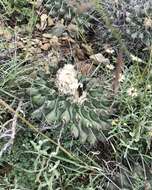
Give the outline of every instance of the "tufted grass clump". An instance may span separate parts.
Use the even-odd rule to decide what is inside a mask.
[[[128,189],[142,189],[146,187],[150,190],[152,186],[151,179],[151,174],[149,173],[151,165],[151,141],[152,129],[151,124],[152,118],[151,114],[152,108],[151,104],[152,92],[152,87],[151,83],[152,77],[151,57],[148,63],[142,64],[138,62],[134,62],[134,64],[130,68],[126,70],[125,75],[125,79],[123,83],[120,88],[119,92],[115,99],[115,104],[117,108],[117,118],[113,120],[112,125],[113,125],[113,129],[109,131],[109,139],[113,139],[114,146],[117,148],[117,155],[120,160],[123,160],[124,165],[128,167],[134,174],[135,180],[133,184]]]
[[[122,148],[125,158],[133,151],[140,153],[145,154],[145,149],[147,151],[150,150],[151,138],[151,120],[152,118],[150,114],[152,110],[151,103],[151,97],[152,89],[151,82],[152,78],[151,67],[151,59],[149,62],[141,67],[141,63],[136,62],[134,65],[129,68],[125,75],[126,78],[119,92],[118,96],[116,96],[116,103],[118,106],[118,111],[119,117],[114,123],[114,128],[112,134],[120,139],[120,144],[118,145]]]

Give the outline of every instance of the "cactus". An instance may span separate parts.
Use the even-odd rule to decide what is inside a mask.
[[[47,10],[49,15],[53,18],[63,19],[66,24],[70,24],[68,23],[72,22],[76,23],[75,22],[80,26],[86,27],[90,27],[91,23],[90,21],[91,17],[90,13],[88,12],[92,11],[91,3],[88,2],[86,6],[86,10],[84,11],[80,11],[79,8],[80,7],[82,2],[75,1],[75,4],[70,3],[70,1],[62,0],[54,0],[56,1],[49,0],[45,0],[44,2],[44,6]]]
[[[75,15],[76,14],[74,8],[73,8],[70,6],[69,6],[67,2],[63,0],[57,0],[55,1],[44,1],[44,6],[48,11],[50,16],[53,17],[53,18],[59,16],[57,17],[62,18],[68,21],[71,21],[72,19]]]
[[[27,93],[32,101],[31,114],[33,120],[38,121],[52,125],[58,125],[64,122],[69,129],[70,129],[71,133],[75,138],[79,138],[82,143],[88,142],[93,145],[97,139],[103,138],[102,130],[107,130],[110,126],[109,113],[108,111],[110,103],[110,100],[108,100],[106,90],[101,86],[99,82],[95,81],[91,84],[88,84],[88,89],[86,93],[87,94],[85,99],[82,103],[73,101],[74,97],[68,94],[61,93],[57,87],[55,78],[51,78],[50,81],[46,78],[41,78],[37,77],[32,87],[28,88]]]

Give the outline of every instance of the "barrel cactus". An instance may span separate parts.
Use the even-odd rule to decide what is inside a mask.
[[[47,1],[45,2],[44,0],[44,7],[49,11],[49,15],[52,17],[54,17],[58,16],[58,17],[66,19],[67,21],[71,21],[73,16],[75,15],[73,14],[75,14],[73,9],[69,6],[68,5],[66,1],[61,0],[57,0],[55,1]]]
[[[44,8],[48,11],[48,15],[49,15],[53,18],[63,19],[66,24],[72,23],[70,22],[76,23],[80,26],[82,26],[82,25],[89,28],[91,25],[91,21],[90,23],[91,17],[91,13],[93,9],[92,8],[92,4],[88,0],[85,2],[86,1],[81,1],[83,2],[77,0],[73,1],[67,0],[54,0],[56,1],[48,0],[44,0],[43,5],[44,3]]]
[[[68,64],[59,69],[55,77],[51,76],[50,79],[44,75],[36,79],[34,83],[31,87],[27,89],[27,93],[31,98],[32,105],[31,110],[31,117],[36,121],[40,121],[45,124],[53,126],[60,125],[64,123],[71,133],[75,138],[79,138],[82,143],[89,142],[90,144],[94,144],[98,138],[101,140],[105,137],[101,131],[109,129],[110,125],[109,116],[109,110],[110,100],[108,100],[107,92],[97,79],[88,82],[86,90],[82,81],[82,76],[79,76],[73,65]]]

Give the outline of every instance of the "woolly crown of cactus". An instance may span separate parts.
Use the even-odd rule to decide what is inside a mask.
[[[58,88],[61,93],[69,95],[73,95],[75,94],[77,89],[79,85],[77,77],[77,73],[76,70],[75,70],[73,65],[69,64],[66,65],[62,68],[58,70],[56,77],[56,84]]]
[[[67,63],[64,67],[59,69],[56,75],[56,84],[58,88],[58,89],[62,94],[69,95],[73,96],[73,101],[78,103],[82,103],[85,100],[86,96],[86,92],[83,91],[81,96],[79,96],[78,89],[80,86],[82,89],[83,85],[83,84],[78,82],[78,74],[74,67],[74,65],[68,64]]]

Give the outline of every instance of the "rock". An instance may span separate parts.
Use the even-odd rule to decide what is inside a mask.
[[[55,25],[53,20],[49,15],[48,20],[48,26],[50,26],[50,27]]]
[[[41,35],[45,38],[51,39],[52,38],[52,34],[48,33],[45,33]]]
[[[59,23],[52,28],[51,33],[53,36],[57,36],[58,37],[62,36],[62,35],[65,31],[65,26],[61,23]]]
[[[76,36],[78,34],[79,30],[78,26],[75,24],[71,24],[73,23],[69,24],[67,28],[70,33],[72,36]]]
[[[93,61],[95,61],[93,62],[98,64],[101,63],[111,64],[110,63],[109,59],[104,57],[101,53],[96,54],[92,55],[91,54],[90,59]]]

